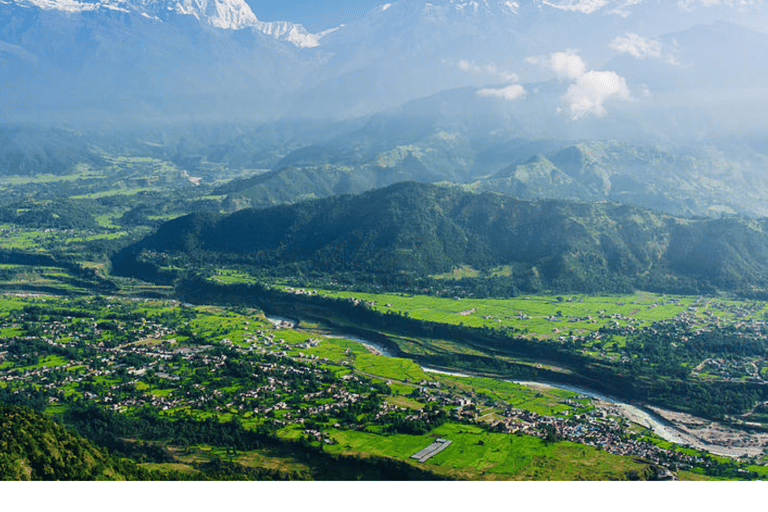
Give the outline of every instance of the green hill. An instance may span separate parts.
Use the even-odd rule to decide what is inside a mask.
[[[0,480],[11,481],[38,480],[76,480],[80,481],[101,480],[135,480],[147,477],[132,463],[118,460],[96,448],[87,441],[56,422],[25,408],[0,403]]]
[[[691,220],[615,203],[582,203],[558,200],[528,201],[493,193],[470,193],[459,188],[413,183],[402,183],[356,196],[348,195],[262,209],[245,209],[228,216],[204,213],[186,216],[164,224],[155,234],[117,254],[112,262],[117,272],[132,274],[139,259],[146,265],[152,253],[196,258],[200,261],[238,262],[265,269],[291,271],[302,269],[332,274],[351,272],[372,276],[408,275],[422,277],[446,273],[465,266],[492,274],[500,267],[506,267],[506,275],[520,290],[551,289],[590,291],[625,289],[632,287],[675,291],[749,290],[768,287],[768,241],[766,221],[737,218]]]
[[[513,130],[492,127],[478,119],[469,120],[433,105],[430,109],[414,103],[415,111],[428,112],[420,119],[410,113],[398,111],[368,118],[362,125],[343,134],[290,151],[271,166],[271,171],[222,185],[214,193],[227,196],[226,207],[233,211],[245,205],[260,207],[349,193],[355,194],[403,181],[460,183],[475,191],[494,191],[529,199],[567,199],[585,201],[610,200],[659,210],[675,215],[702,215],[716,217],[722,214],[768,215],[764,206],[768,184],[764,177],[765,158],[749,147],[723,143],[716,149],[707,145],[696,147],[671,147],[658,144],[635,144],[611,140],[589,140],[578,142],[554,140],[524,140]],[[438,97],[431,100],[439,105]]]
[[[745,213],[749,215],[766,215],[766,210],[760,205],[764,163],[750,164],[740,160],[744,155],[711,151],[706,148],[669,150],[656,146],[642,146],[613,141],[591,141],[566,146],[555,151],[539,154],[529,160],[512,165],[490,177],[473,183],[471,189],[478,191],[494,191],[529,198],[561,198],[587,201],[610,200],[661,210],[672,214],[717,216],[721,213]]]

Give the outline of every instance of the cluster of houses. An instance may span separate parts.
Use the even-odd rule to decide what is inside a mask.
[[[530,435],[544,439],[554,434],[557,438],[595,447],[617,455],[637,457],[672,471],[705,465],[709,462],[698,456],[664,449],[631,433],[629,426],[618,411],[601,402],[593,402],[589,407],[583,404],[588,397],[581,396],[561,401],[571,409],[555,415],[543,415],[527,410],[514,408],[503,402],[493,402],[494,414],[482,414],[475,394],[464,395],[442,388],[434,383],[422,381],[414,397],[422,401],[427,401],[452,408],[452,417],[465,421],[488,424],[495,432]],[[420,417],[415,413],[414,418]]]
[[[737,381],[746,381],[756,383],[764,383],[765,380],[761,374],[761,370],[766,363],[761,357],[740,357],[738,358],[707,358],[692,371],[692,375],[697,376],[705,373],[708,378],[715,377],[726,380]]]
[[[617,415],[610,414],[606,409],[600,407],[592,409],[585,408],[579,412],[567,411],[559,415],[547,416],[528,411],[512,408],[505,410],[504,419],[493,424],[497,430],[509,433],[522,433],[542,438],[555,434],[557,438],[596,447],[617,455],[637,457],[674,471],[704,464],[706,461],[697,456],[664,449],[629,432],[628,425]]]
[[[247,362],[254,383],[249,387],[221,387],[216,379],[226,374],[228,360],[218,344],[186,346],[176,342],[174,330],[157,322],[141,319],[107,326],[91,318],[68,318],[42,323],[39,338],[50,345],[73,348],[87,340],[97,355],[78,361],[72,360],[60,365],[29,368],[22,371],[4,364],[10,343],[25,341],[21,338],[0,339],[0,380],[16,389],[32,385],[47,395],[50,404],[65,399],[65,388],[75,389],[85,397],[114,411],[124,411],[145,405],[164,411],[182,408],[249,414],[268,418],[276,425],[300,425],[316,417],[340,418],[344,410],[370,398],[371,391],[366,391],[367,380],[351,372],[336,380],[322,364],[330,361],[296,351],[315,348],[322,340],[311,337],[298,343],[287,343],[274,328],[247,325],[242,328],[247,334],[242,342],[222,341],[227,348],[243,355],[241,362]],[[423,380],[416,385],[412,398],[447,411],[458,420],[487,424],[497,432],[518,433],[545,438],[554,434],[559,438],[597,447],[613,454],[635,456],[673,470],[706,464],[700,457],[663,449],[631,433],[624,420],[604,408],[583,406],[584,400],[563,400],[570,408],[563,413],[547,416],[524,410],[496,401],[489,405],[472,393],[448,389],[438,382]],[[383,422],[391,415],[406,412],[405,420],[428,420],[430,413],[424,410],[408,410],[382,399],[368,421]],[[303,434],[322,442],[330,442],[327,432],[307,427]],[[137,341],[115,344],[110,341],[129,330]],[[352,420],[347,419],[334,424],[336,428],[361,428]],[[0,328],[21,329],[18,321],[9,322]],[[313,390],[306,391],[302,383],[315,382]],[[479,401],[494,413],[482,413]],[[203,378],[197,381],[188,377],[201,374]],[[724,364],[713,359],[708,365]]]

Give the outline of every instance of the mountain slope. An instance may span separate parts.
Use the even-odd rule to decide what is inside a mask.
[[[84,439],[49,419],[24,408],[0,403],[0,480],[13,481],[40,480],[76,480],[80,481],[97,480],[133,480],[145,477],[133,463],[120,462],[94,447]]]
[[[346,193],[358,193],[404,181],[465,183],[473,190],[499,192],[529,199],[542,198],[588,200],[611,200],[655,209],[678,215],[718,216],[725,214],[768,215],[768,181],[763,171],[768,160],[763,149],[721,141],[721,147],[661,144],[646,141],[630,143],[615,139],[569,142],[564,133],[535,132],[533,123],[523,127],[515,117],[521,109],[499,99],[479,96],[477,88],[462,88],[411,102],[400,108],[334,126],[336,134],[294,150],[272,165],[271,172],[231,183],[218,189],[216,194],[229,196],[228,203],[233,208],[249,205],[260,207]]]
[[[523,201],[496,194],[474,194],[455,189],[415,183],[405,183],[355,196],[343,196],[260,210],[243,210],[226,217],[204,214],[188,216],[163,224],[156,234],[124,250],[112,260],[117,272],[130,273],[137,261],[151,261],[158,253],[184,258],[184,254],[240,263],[292,273],[297,267],[332,274],[355,272],[386,279],[398,275],[426,276],[447,272],[465,265],[484,271],[508,265],[514,282],[522,289],[550,288],[591,291],[637,287],[671,290],[711,290],[713,286],[733,291],[768,287],[768,221],[750,221],[742,219],[702,220],[681,219],[633,207],[609,203],[586,204],[561,201]]]
[[[312,70],[317,56],[282,40],[294,27],[250,25],[238,30],[220,28],[225,23],[237,24],[250,17],[217,10],[198,20],[206,12],[185,14],[175,11],[158,11],[160,18],[139,9],[141,2],[75,3],[61,0],[57,4],[93,7],[74,11],[39,7],[26,1],[0,3],[0,77],[5,85],[0,113],[19,120],[48,123],[57,119],[81,122],[117,119],[139,122],[182,119],[255,119],[276,116],[286,93],[295,90]],[[165,2],[146,2],[159,10]],[[246,4],[239,2],[252,15]],[[184,5],[167,2],[180,8]]]
[[[561,198],[583,200],[610,200],[652,208],[674,214],[718,216],[723,213],[744,213],[750,215],[768,215],[768,209],[761,207],[768,185],[761,170],[765,161],[763,157],[745,152],[740,155],[728,155],[722,152],[697,149],[682,149],[672,150],[657,146],[628,144],[616,141],[591,141],[566,146],[555,151],[537,155],[526,162],[511,166],[486,179],[475,182],[471,188],[480,191],[495,191],[527,198]]]

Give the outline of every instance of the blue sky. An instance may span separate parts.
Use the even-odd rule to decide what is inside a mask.
[[[385,2],[381,0],[331,0],[319,1],[297,0],[246,0],[259,20],[268,21],[285,20],[298,22],[303,24],[311,31],[317,31],[337,26],[337,25],[360,17],[366,12],[376,6]]]

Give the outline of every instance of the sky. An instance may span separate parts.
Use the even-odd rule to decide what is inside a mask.
[[[385,2],[381,0],[325,0],[319,1],[297,0],[246,0],[258,19],[264,21],[291,21],[301,23],[310,31],[319,31],[337,26],[342,23],[361,17],[369,10]]]

